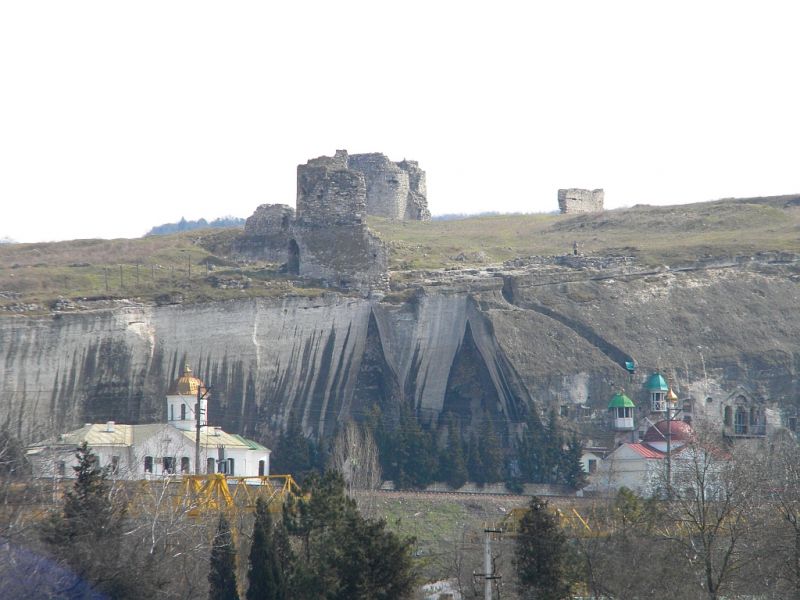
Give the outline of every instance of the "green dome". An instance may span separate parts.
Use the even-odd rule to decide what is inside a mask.
[[[651,392],[660,391],[666,392],[669,390],[669,386],[664,378],[661,374],[656,372],[651,375],[647,381],[646,385],[646,389]]]
[[[608,406],[609,409],[618,408],[622,408],[627,407],[631,408],[635,407],[635,406],[631,399],[621,392],[617,392],[611,399]]]

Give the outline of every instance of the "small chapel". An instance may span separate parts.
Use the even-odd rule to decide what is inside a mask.
[[[167,422],[135,425],[121,424],[111,421],[104,423],[88,423],[80,428],[28,446],[27,454],[36,477],[74,478],[75,474],[72,467],[76,465],[75,449],[86,441],[103,467],[108,467],[111,478],[132,480],[153,479],[178,476],[184,474],[225,474],[229,476],[250,477],[269,475],[270,450],[257,442],[236,434],[226,432],[220,427],[209,426],[209,395],[203,381],[194,375],[188,364],[181,375],[171,385],[166,397]],[[199,457],[196,461],[196,446],[199,431]]]

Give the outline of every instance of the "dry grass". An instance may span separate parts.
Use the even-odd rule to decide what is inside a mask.
[[[392,222],[377,218],[370,218],[370,226],[390,244],[393,269],[435,268],[500,262],[521,256],[565,254],[572,251],[573,242],[578,242],[582,252],[589,254],[635,255],[643,264],[658,264],[690,261],[703,255],[725,256],[767,251],[800,252],[800,207],[785,199],[754,199],[750,201],[724,201],[663,207],[642,206],[581,215],[507,215],[425,223],[415,222]],[[486,256],[482,261],[479,252]]]
[[[683,263],[704,256],[731,256],[766,251],[800,252],[800,203],[797,196],[724,201],[664,207],[643,206],[582,215],[506,215],[431,222],[393,222],[370,217],[369,225],[390,245],[392,270],[472,266],[534,255],[551,255],[571,252],[574,241],[585,254],[635,255],[643,265]],[[297,285],[278,273],[273,266],[234,262],[231,257],[231,243],[242,230],[209,229],[164,236],[109,240],[76,240],[53,243],[0,245],[0,305],[36,304],[45,311],[59,295],[68,298],[137,298],[150,302],[166,295],[180,294],[186,302],[192,302],[258,296],[317,295],[322,291],[313,284]],[[210,284],[207,275],[250,281],[248,289],[221,289]],[[212,274],[207,264],[215,265]]]

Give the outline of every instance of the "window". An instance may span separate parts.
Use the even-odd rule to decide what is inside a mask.
[[[59,461],[57,467],[57,473],[59,477],[64,477],[66,472],[66,462],[64,461]]]
[[[172,404],[170,404],[170,411],[169,420],[174,420],[174,405]]]
[[[119,463],[120,457],[118,456],[112,456],[111,459],[111,473],[115,474],[119,472]]]
[[[588,470],[589,474],[592,474],[596,472],[597,468],[597,460],[595,459],[589,459],[588,462]]]
[[[151,456],[146,456],[144,459],[144,469],[145,473],[152,473],[153,471],[153,457]]]
[[[692,421],[692,417],[689,415],[684,415],[683,420],[683,422],[689,425],[691,425]]]
[[[206,471],[207,469],[207,474],[214,474],[215,472],[215,459],[213,458],[208,458],[207,460],[207,464]]]
[[[724,425],[730,427],[732,424],[732,410],[730,406],[726,406],[725,408],[724,406]]]
[[[175,474],[175,457],[163,457],[163,472],[167,474]]]
[[[227,459],[228,463],[228,475],[234,476],[235,472],[234,465],[234,460],[233,458],[229,458]]]
[[[790,416],[788,419],[788,425],[789,429],[793,432],[797,432],[797,417],[795,416]]]
[[[186,420],[186,405],[182,403],[181,406],[181,420]]]
[[[181,473],[189,473],[190,471],[190,458],[185,456],[181,458]]]
[[[569,405],[563,403],[560,407],[560,416],[563,417],[568,417],[569,415]]]
[[[218,461],[217,462],[217,472],[221,474],[227,474],[227,461],[223,459]]]
[[[263,460],[259,460],[258,465],[258,475],[260,476],[264,476],[265,474],[265,461]]]

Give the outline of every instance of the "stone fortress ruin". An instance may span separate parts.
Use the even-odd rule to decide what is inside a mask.
[[[383,242],[368,229],[365,217],[372,215],[395,220],[430,220],[430,212],[427,205],[425,174],[416,161],[393,162],[381,153],[348,155],[347,150],[337,150],[333,157],[325,156],[312,159],[297,168],[297,189],[296,210],[285,204],[263,204],[246,220],[244,237],[237,244],[235,250],[250,257],[286,264],[287,273],[306,278],[319,279],[331,286],[367,290],[388,288],[388,252]]]
[[[604,194],[604,189],[598,189],[592,190],[573,188],[558,190],[558,203],[561,214],[570,214],[594,212],[599,212],[603,210]]]

